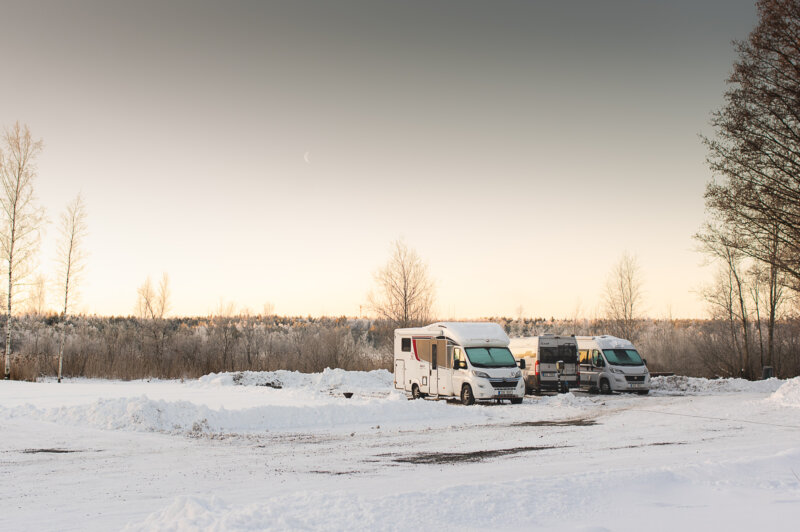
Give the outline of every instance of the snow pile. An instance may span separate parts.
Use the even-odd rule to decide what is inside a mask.
[[[483,408],[455,408],[443,402],[419,401],[407,401],[403,394],[394,393],[383,399],[365,398],[328,398],[315,404],[301,406],[278,404],[233,410],[209,408],[205,405],[184,401],[153,400],[146,397],[130,398],[100,399],[91,404],[40,409],[29,404],[11,409],[0,408],[0,416],[34,419],[109,430],[124,430],[193,435],[209,434],[260,433],[271,431],[351,430],[380,426],[390,428],[399,426],[430,427],[455,426],[466,423],[486,422],[490,413]]]
[[[570,392],[570,393],[559,394],[551,396],[545,396],[538,399],[537,404],[538,405],[553,407],[569,407],[584,408],[588,406],[596,406],[597,404],[595,398],[584,396],[579,397]]]
[[[780,405],[800,408],[800,377],[795,377],[795,378],[788,380],[769,397],[769,400]]]
[[[666,376],[662,377],[652,377],[651,382],[651,390],[669,394],[694,395],[710,395],[722,393],[738,393],[742,392],[757,393],[771,393],[780,388],[784,381],[774,378],[756,381],[749,381],[745,379],[735,378],[710,379],[681,376]]]
[[[211,374],[201,377],[197,382],[202,385],[221,386],[239,385],[246,386],[260,386],[278,389],[290,388],[325,393],[330,393],[342,391],[384,393],[393,389],[393,374],[385,370],[377,370],[368,372],[352,371],[326,368],[323,372],[310,374],[283,370],[268,372],[260,372],[248,371],[229,373]]]

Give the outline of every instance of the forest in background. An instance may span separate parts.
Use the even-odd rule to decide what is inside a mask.
[[[56,376],[62,330],[64,339],[63,376],[69,377],[109,378],[126,380],[152,378],[170,379],[195,378],[212,372],[288,370],[317,373],[328,367],[354,370],[393,369],[393,326],[388,321],[340,317],[216,316],[201,318],[157,318],[72,316],[62,324],[57,316],[26,315],[15,320],[13,331],[15,350],[12,363],[13,378],[27,380]],[[747,373],[739,366],[742,334],[732,335],[732,323],[721,320],[647,320],[638,320],[634,340],[651,371],[701,377],[735,377]],[[501,324],[512,338],[548,333],[586,335],[608,334],[614,327],[606,320],[518,319],[499,317],[486,320]],[[773,362],[776,376],[786,378],[800,375],[800,318],[787,318],[775,324]],[[753,355],[751,373],[759,373],[765,355],[764,328],[759,332],[751,322],[748,338]]]

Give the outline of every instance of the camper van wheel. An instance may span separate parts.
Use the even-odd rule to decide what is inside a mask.
[[[511,398],[511,404],[520,404],[523,402],[523,398]]]
[[[475,400],[470,384],[464,384],[462,388],[461,395],[461,400],[462,404],[466,405],[470,405],[474,404]]]
[[[422,397],[419,387],[416,383],[412,387],[412,399],[418,399]]]
[[[639,390],[638,392],[637,390],[637,394],[642,395],[647,395],[649,392],[649,390]]]
[[[611,390],[609,381],[606,379],[602,379],[599,384],[599,389],[601,394],[605,394],[606,395],[611,394]]]

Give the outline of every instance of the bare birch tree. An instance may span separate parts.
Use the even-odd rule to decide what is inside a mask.
[[[701,251],[721,264],[722,268],[715,291],[704,293],[706,300],[725,311],[725,318],[730,324],[732,342],[738,352],[737,369],[738,376],[752,379],[750,322],[747,301],[748,289],[742,263],[746,257],[741,250],[745,247],[742,236],[726,228],[707,223],[702,232],[694,236],[701,245]],[[739,342],[735,323],[740,325],[742,340]]]
[[[82,199],[79,194],[73,201],[68,204],[65,212],[61,214],[60,227],[60,239],[58,251],[58,265],[59,285],[63,290],[64,304],[61,316],[61,332],[59,345],[58,368],[58,382],[61,383],[65,335],[65,322],[70,310],[70,303],[74,302],[78,282],[85,266],[85,251],[83,247],[83,242],[88,230],[86,220],[86,210]]]
[[[152,346],[157,360],[161,359],[167,343],[169,334],[169,324],[165,317],[171,307],[171,291],[169,285],[169,276],[163,272],[157,291],[153,286],[149,276],[137,292],[137,313],[152,340]]]
[[[607,282],[604,301],[606,317],[613,332],[615,334],[634,341],[638,335],[643,301],[643,294],[641,286],[641,273],[636,257],[630,254],[625,253],[611,271]]]
[[[0,192],[0,206],[2,217],[2,233],[0,237],[0,249],[7,279],[6,308],[7,318],[6,322],[5,361],[4,379],[10,379],[11,331],[13,305],[17,296],[16,290],[31,272],[32,263],[39,246],[40,236],[40,228],[44,218],[43,210],[37,206],[34,193],[34,182],[36,175],[36,160],[44,145],[41,140],[33,141],[29,128],[16,123],[5,131],[0,144],[0,178],[2,185]]]
[[[171,305],[171,291],[169,285],[169,277],[165,272],[159,284],[158,290],[154,289],[150,276],[146,279],[142,286],[137,289],[137,304],[136,308],[138,316],[142,319],[163,319],[170,309]]]
[[[388,321],[398,327],[405,327],[422,324],[430,319],[434,298],[434,284],[430,276],[427,265],[413,249],[409,249],[401,239],[393,243],[393,253],[387,264],[374,275],[376,289],[368,295],[368,305],[380,318]]]

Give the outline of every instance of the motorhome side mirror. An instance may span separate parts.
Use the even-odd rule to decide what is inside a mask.
[[[643,365],[647,366],[647,360],[644,358],[642,359]]]
[[[455,369],[466,369],[467,367],[466,362],[462,360],[463,361],[456,361],[456,364]]]
[[[526,367],[526,361],[523,359],[521,359],[517,361],[517,364],[520,369],[525,369]]]

